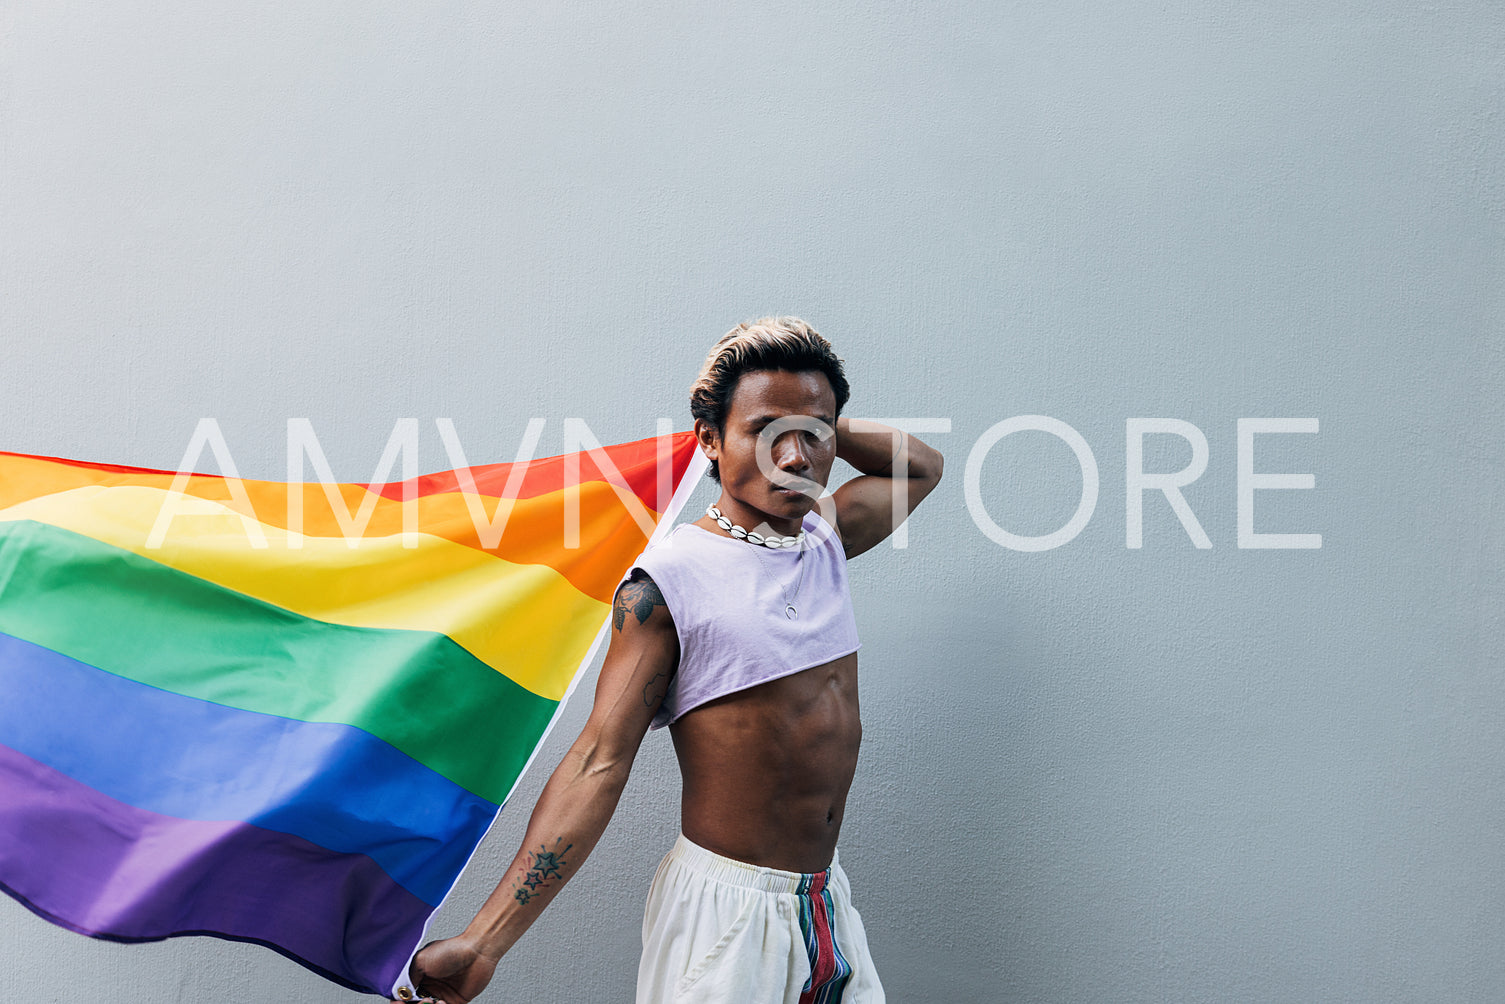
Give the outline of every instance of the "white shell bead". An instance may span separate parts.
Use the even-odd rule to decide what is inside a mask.
[[[745,538],[748,532],[739,526],[733,526],[728,528],[732,536],[741,539]]]
[[[755,544],[761,544],[765,542],[765,538],[760,534],[754,531],[749,531],[746,535],[747,540]]]

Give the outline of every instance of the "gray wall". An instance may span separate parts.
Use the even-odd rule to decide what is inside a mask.
[[[217,417],[244,475],[281,478],[286,418],[310,417],[341,479],[367,479],[397,418],[422,419],[426,470],[446,467],[432,418],[452,416],[473,458],[510,459],[529,416],[548,418],[542,449],[558,453],[564,417],[583,417],[604,443],[650,436],[660,414],[688,427],[687,387],[708,344],[738,320],[780,311],[809,318],[847,359],[858,417],[949,417],[947,479],[911,522],[908,549],[881,548],[854,563],[866,733],[841,845],[893,1001],[1505,1000],[1504,528],[1503,12],[1494,2],[1257,4],[526,4],[83,4],[14,0],[0,7],[0,449],[173,468],[200,416]],[[609,834],[576,881],[516,948],[485,1000],[566,1003],[629,1000],[646,883],[677,829],[677,773],[666,734],[652,735]],[[197,939],[127,948],[56,930],[0,896],[0,966],[30,1001],[356,1000],[264,949]],[[1093,450],[1103,486],[1090,524],[1067,545],[1035,554],[1001,548],[979,529],[964,500],[967,452],[996,421],[1047,414],[1077,429]],[[1046,534],[1070,518],[1081,486],[1076,460],[1060,441],[1038,432],[1008,437],[986,456],[977,489],[992,518],[1017,534]],[[1209,467],[1184,493],[1214,547],[1198,550],[1160,494],[1145,495],[1144,548],[1125,546],[1125,421],[1132,417],[1180,417],[1207,434]],[[1321,533],[1320,550],[1237,547],[1237,419],[1315,416],[1319,434],[1259,437],[1255,470],[1314,474],[1314,489],[1257,494],[1258,530]],[[585,718],[575,701],[437,924],[442,934],[461,927],[511,858],[539,787]],[[1192,454],[1183,440],[1157,435],[1146,444],[1147,470],[1178,471]]]

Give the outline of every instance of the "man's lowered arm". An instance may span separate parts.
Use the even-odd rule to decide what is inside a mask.
[[[507,872],[462,934],[426,945],[415,958],[409,973],[416,991],[451,1004],[467,1004],[487,986],[501,957],[525,932],[579,868],[601,837],[624,790],[636,753],[664,697],[678,661],[678,638],[664,599],[652,579],[640,571],[620,586],[614,599],[608,651],[599,676],[592,710],[582,732],[548,780],[531,815],[523,843]]]

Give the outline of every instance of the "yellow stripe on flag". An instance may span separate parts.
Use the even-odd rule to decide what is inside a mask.
[[[610,606],[583,593],[550,565],[515,563],[429,533],[416,533],[417,548],[404,548],[401,535],[366,536],[352,549],[343,538],[295,535],[283,528],[260,522],[268,547],[251,548],[242,515],[222,503],[187,495],[176,502],[181,515],[159,549],[145,544],[168,493],[155,487],[97,486],[62,491],[0,510],[0,520],[34,520],[78,533],[307,617],[348,626],[439,631],[529,691],[551,700],[561,700]],[[616,533],[617,540],[590,548],[593,560],[624,566],[642,547],[641,533]],[[582,506],[582,538],[592,541],[591,522],[614,518],[603,506]],[[287,545],[295,536],[302,545],[296,550]]]

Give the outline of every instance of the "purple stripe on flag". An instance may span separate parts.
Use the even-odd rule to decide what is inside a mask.
[[[0,631],[0,743],[117,801],[169,817],[202,820],[234,820],[299,837],[333,851],[367,855],[414,895],[437,907],[497,813],[496,808],[368,733],[346,724],[301,721],[228,707],[128,680]]]
[[[267,944],[325,976],[355,989],[384,994],[395,983],[433,908],[402,888],[366,855],[333,852],[303,839],[241,823],[184,820],[127,806],[0,744],[0,887],[46,919],[81,933],[110,940],[147,941],[190,933]]]

